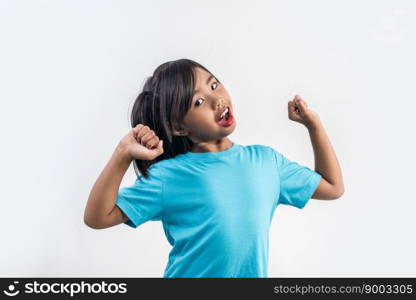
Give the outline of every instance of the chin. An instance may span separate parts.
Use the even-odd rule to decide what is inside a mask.
[[[233,124],[228,127],[222,128],[226,130],[223,131],[227,131],[226,132],[224,137],[226,137],[233,133],[234,132],[236,128],[236,124],[235,119],[233,123]]]

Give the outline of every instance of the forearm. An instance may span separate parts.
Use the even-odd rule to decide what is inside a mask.
[[[344,192],[344,187],[341,169],[334,150],[327,135],[323,125],[320,120],[312,126],[307,126],[311,140],[313,148],[315,160],[315,171],[321,174],[324,178],[341,192]]]
[[[122,148],[117,147],[109,160],[94,184],[89,196],[84,215],[84,219],[86,223],[93,223],[110,214],[115,204],[122,179],[128,169],[129,166],[132,161],[129,156],[127,156]]]

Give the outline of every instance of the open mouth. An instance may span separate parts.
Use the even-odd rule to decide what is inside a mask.
[[[218,124],[222,126],[230,126],[233,122],[233,116],[231,110],[229,106],[227,106],[224,110],[219,117],[217,121]]]

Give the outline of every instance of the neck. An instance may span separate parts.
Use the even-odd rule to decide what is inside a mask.
[[[195,153],[214,152],[224,151],[232,147],[232,141],[228,138],[227,137],[222,139],[213,141],[203,142],[198,142],[193,145],[191,152]]]

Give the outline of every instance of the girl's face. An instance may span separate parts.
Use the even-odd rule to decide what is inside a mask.
[[[183,124],[179,127],[183,130],[175,131],[175,135],[186,135],[195,143],[210,143],[217,144],[222,142],[229,134],[233,132],[236,126],[236,121],[233,114],[231,98],[226,89],[222,84],[218,82],[214,76],[199,67],[195,69],[196,78],[195,89],[191,106],[185,116]],[[221,115],[228,106],[229,113],[226,116],[225,121],[219,122]]]

